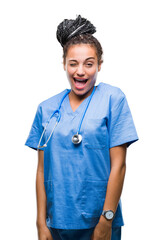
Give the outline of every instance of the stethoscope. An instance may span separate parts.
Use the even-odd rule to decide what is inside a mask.
[[[47,143],[48,143],[54,131],[54,130],[59,122],[61,118],[61,113],[60,109],[63,101],[67,95],[68,95],[71,90],[72,89],[67,89],[67,91],[62,98],[59,105],[59,108],[53,112],[53,114],[51,115],[46,123],[46,124],[42,133],[37,147],[40,148],[42,148],[47,147]],[[75,144],[80,144],[82,140],[82,135],[80,133],[81,126],[85,115],[91,100],[95,91],[96,87],[94,85],[94,88],[90,96],[89,96],[87,104],[80,121],[79,124],[77,131],[77,133],[72,136],[72,142]],[[41,141],[46,130],[47,126],[49,123],[51,119],[54,115],[55,115],[58,114],[57,117],[56,122],[48,138],[45,143],[41,146],[40,145]]]

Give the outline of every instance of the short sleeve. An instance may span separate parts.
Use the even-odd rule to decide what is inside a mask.
[[[138,137],[134,123],[130,109],[125,95],[123,94],[120,99],[114,101],[114,103],[111,110],[110,119],[110,143],[110,148],[113,147],[127,143],[127,147],[133,143],[138,140]]]
[[[25,143],[25,145],[35,150],[39,149],[38,148],[38,144],[43,130],[42,123],[42,113],[40,105],[39,105],[36,112],[33,123],[31,127],[31,129],[29,133],[29,135]]]

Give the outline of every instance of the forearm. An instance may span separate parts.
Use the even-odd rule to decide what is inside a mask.
[[[107,187],[104,205],[103,206],[103,210],[112,210],[115,214],[122,191],[125,176],[126,168],[126,146],[125,144],[120,146],[112,148],[110,151],[111,161],[111,170],[108,182]],[[105,217],[101,216],[100,221],[101,219],[103,220],[104,218]]]
[[[122,167],[118,168],[119,167],[112,168],[108,182],[107,187],[106,195],[104,204],[103,209],[104,210],[109,210],[109,209],[113,211],[114,212],[116,211],[121,194],[123,186],[125,174],[126,169],[126,165],[124,164]]]
[[[46,225],[46,196],[44,184],[44,174],[43,169],[42,169],[38,166],[36,177],[36,191],[37,207],[37,227],[43,226]]]

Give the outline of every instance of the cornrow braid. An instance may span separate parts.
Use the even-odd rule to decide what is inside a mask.
[[[96,28],[94,26],[91,22],[84,18],[83,18],[79,15],[75,20],[69,19],[71,20],[66,19],[58,25],[57,30],[57,34],[56,32],[57,39],[60,43],[63,48],[63,58],[65,63],[65,61],[68,49],[70,46],[80,44],[88,44],[93,47],[95,48],[99,65],[102,61],[102,57],[103,51],[100,43],[92,34],[96,32]]]
[[[63,57],[64,63],[65,61],[69,47],[73,45],[83,44],[87,44],[95,48],[97,56],[98,62],[99,65],[102,61],[102,58],[103,52],[100,42],[93,36],[90,34],[82,34],[84,35],[79,35],[72,38],[64,45],[63,50]]]

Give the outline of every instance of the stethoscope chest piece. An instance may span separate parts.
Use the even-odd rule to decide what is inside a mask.
[[[78,134],[73,135],[72,140],[72,141],[74,144],[78,144],[81,143],[82,139],[82,136],[81,135],[77,133]]]

